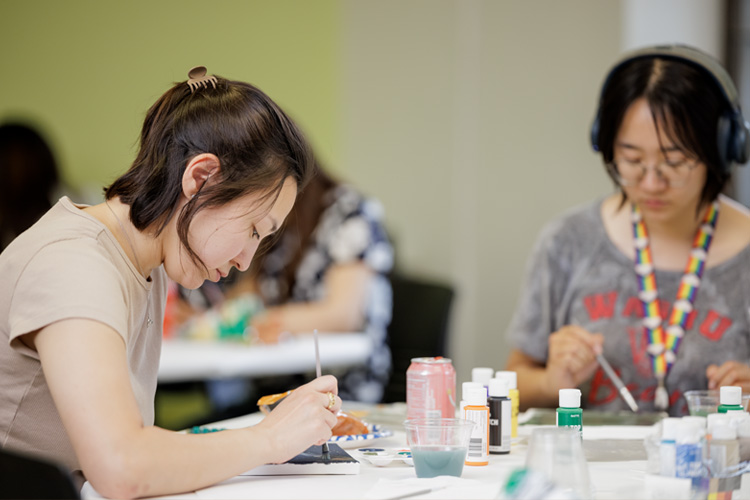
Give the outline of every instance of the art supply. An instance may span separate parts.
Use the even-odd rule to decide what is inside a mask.
[[[485,391],[488,391],[489,382],[492,378],[494,373],[494,369],[487,367],[476,367],[472,369],[471,374],[472,378],[472,382],[479,383],[485,388]]]
[[[518,417],[520,402],[520,394],[517,388],[517,373],[514,371],[497,371],[495,374],[495,378],[505,379],[508,384],[509,390],[509,397],[511,401],[511,437],[514,438],[518,436]]]
[[[471,437],[472,430],[476,427],[475,423],[465,419],[451,418],[438,418],[434,419],[424,418],[420,419],[406,420],[404,424],[406,435],[417,477],[422,478],[428,478],[442,475],[461,476]],[[483,388],[478,389],[483,392]]]
[[[742,463],[750,460],[750,418],[744,419],[737,425],[737,432],[739,452],[739,459]]]
[[[316,365],[316,377],[321,377],[321,368],[319,352],[318,333],[317,328],[313,331],[315,351]],[[330,459],[330,455],[328,443],[323,443],[321,450],[322,456],[324,460]]]
[[[609,378],[613,381],[618,390],[620,395],[634,413],[638,411],[638,407],[634,398],[621,379],[615,372],[607,360],[601,354],[597,354],[596,358],[600,365],[604,370]]]
[[[722,474],[729,468],[738,464],[740,460],[739,442],[737,438],[737,431],[728,419],[718,421],[712,430],[711,439],[709,445],[709,461],[711,468],[711,475],[714,476]]]
[[[670,477],[675,477],[676,446],[677,428],[681,418],[673,417],[666,417],[661,422],[661,438],[659,446],[659,470],[661,476]]]
[[[472,387],[482,387],[481,383],[475,382],[463,382],[462,385],[461,396],[461,400],[459,404],[458,415],[459,418],[463,418],[463,412],[466,405],[466,400],[469,388]]]
[[[329,444],[329,459],[322,459],[322,446],[314,445],[290,460],[280,464],[264,464],[239,475],[248,476],[281,475],[287,475],[352,474],[360,474],[360,463],[334,442]]]
[[[456,406],[455,394],[456,390],[456,375],[450,359],[441,357],[423,357],[421,358],[413,358],[406,374],[407,384],[406,392],[407,412],[407,419],[430,418],[455,418]]]
[[[720,399],[718,409],[718,413],[725,413],[729,410],[739,410],[744,411],[744,407],[742,405],[742,388],[738,386],[722,386],[720,389]]]
[[[509,389],[506,381],[498,378],[492,378],[489,383],[489,395],[488,399],[489,415],[489,454],[506,454],[510,452],[511,448],[511,401],[509,397]]]
[[[576,429],[582,439],[582,411],[580,407],[581,393],[580,389],[559,389],[559,406],[556,411],[556,425],[559,427],[571,427]]]
[[[467,454],[465,464],[473,466],[484,466],[489,464],[489,409],[487,406],[487,399],[484,386],[480,388],[472,387],[469,390],[467,403],[464,409],[464,419],[474,422],[475,426],[472,430]]]
[[[704,436],[703,430],[694,422],[679,419],[676,425],[675,450],[675,476],[679,478],[690,478],[695,486],[700,486],[699,482],[703,474],[703,445],[702,441]]]

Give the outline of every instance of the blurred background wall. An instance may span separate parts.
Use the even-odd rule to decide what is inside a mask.
[[[527,255],[542,225],[563,210],[612,191],[598,158],[589,148],[588,133],[602,79],[622,50],[656,42],[690,42],[722,59],[725,2],[696,0],[562,0],[420,0],[212,1],[177,0],[113,2],[86,0],[4,0],[0,5],[0,50],[3,62],[0,101],[0,122],[15,118],[34,122],[48,135],[57,154],[65,181],[77,192],[76,201],[95,203],[101,199],[101,187],[130,166],[145,110],[172,82],[185,79],[189,67],[206,64],[210,73],[252,82],[268,93],[300,123],[328,168],[383,201],[399,264],[404,272],[452,283],[457,292],[449,346],[460,381],[467,380],[472,366],[503,367],[509,349],[504,336],[523,277]]]

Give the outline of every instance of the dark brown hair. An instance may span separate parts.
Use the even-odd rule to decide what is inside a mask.
[[[122,202],[130,206],[130,217],[137,230],[151,230],[158,236],[175,214],[182,191],[182,176],[191,158],[203,153],[217,155],[221,165],[217,183],[200,189],[178,214],[177,231],[182,244],[197,264],[200,260],[188,243],[188,228],[196,213],[204,208],[221,206],[250,193],[260,193],[263,201],[277,197],[285,180],[290,177],[296,181],[298,192],[306,185],[314,170],[314,163],[309,145],[296,125],[266,94],[250,84],[217,77],[216,89],[209,85],[192,93],[186,81],[177,83],[161,97],[147,112],[141,134],[139,151],[132,167],[105,190],[106,200],[119,195]]]
[[[301,261],[310,245],[315,231],[323,213],[335,200],[331,190],[340,183],[324,171],[316,161],[316,172],[305,189],[299,196],[281,231],[271,239],[267,239],[265,243],[256,255],[249,273],[240,279],[255,279],[259,276],[263,276],[265,271],[265,260],[269,253],[273,253],[278,247],[283,246],[294,251],[285,264],[280,281],[279,298],[283,303],[291,299],[296,279],[296,274]]]
[[[707,168],[707,178],[701,196],[702,204],[715,200],[723,189],[730,176],[722,165],[717,141],[719,117],[730,108],[720,88],[706,70],[688,62],[658,57],[636,59],[615,70],[609,78],[601,96],[599,138],[597,143],[605,164],[612,163],[614,156],[614,144],[624,116],[628,108],[639,98],[645,98],[651,110],[656,128],[662,128],[669,138],[689,156],[703,162]],[[613,173],[608,171],[610,175],[616,183]]]

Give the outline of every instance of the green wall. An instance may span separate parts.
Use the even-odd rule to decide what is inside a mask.
[[[313,143],[319,156],[336,171],[338,157],[339,91],[340,4],[338,0],[294,1],[247,1],[141,0],[117,2],[82,0],[62,1],[40,0],[3,0],[0,4],[0,50],[2,65],[0,91],[0,122],[18,118],[36,123],[50,140],[60,162],[64,178],[73,188],[94,192],[128,168],[134,156],[141,124],[147,109],[173,82],[186,79],[189,68],[205,64],[210,73],[253,83],[270,95],[298,122]]]

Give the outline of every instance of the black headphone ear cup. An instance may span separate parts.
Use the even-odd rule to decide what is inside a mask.
[[[750,157],[750,145],[748,125],[743,119],[741,114],[735,113],[734,115],[733,126],[734,130],[732,135],[733,139],[733,160],[740,164],[746,163]]]
[[[734,138],[732,120],[728,112],[719,117],[717,127],[717,146],[722,169],[724,172],[728,172],[731,164],[731,158],[734,152]]]
[[[594,151],[599,152],[599,114],[597,113],[591,126],[590,137],[591,145]]]

